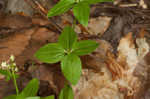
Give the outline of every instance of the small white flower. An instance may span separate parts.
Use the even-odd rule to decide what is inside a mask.
[[[1,63],[1,67],[3,68],[7,68],[8,66],[6,62],[5,61]]]
[[[16,66],[16,63],[11,64],[14,66]]]
[[[15,71],[16,72],[18,72],[18,68],[16,66]]]
[[[15,59],[14,55],[11,55],[10,58],[11,61],[14,61]]]

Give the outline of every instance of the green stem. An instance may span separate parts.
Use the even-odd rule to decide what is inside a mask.
[[[16,89],[16,94],[19,95],[19,90],[17,84],[16,77],[13,69],[12,72],[12,73],[14,85]]]
[[[76,23],[76,19],[74,19],[73,22],[73,27],[72,25],[73,29],[75,29]]]

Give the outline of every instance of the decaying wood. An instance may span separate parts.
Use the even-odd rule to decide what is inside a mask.
[[[139,93],[143,85],[142,86],[143,81],[137,76],[135,76],[135,72],[140,72],[140,69],[138,68],[142,68],[144,65],[149,66],[141,61],[145,61],[144,58],[149,52],[149,47],[148,43],[144,40],[146,38],[137,38],[135,43],[133,41],[132,33],[128,33],[126,36],[121,39],[118,48],[118,54],[116,58],[109,50],[106,52],[104,53],[107,55],[107,59],[105,59],[106,65],[103,65],[99,63],[96,65],[99,65],[99,72],[95,72],[91,70],[88,70],[84,69],[83,72],[82,76],[78,84],[74,87],[74,91],[76,92],[76,99],[136,99],[137,93]],[[135,45],[137,43],[138,46],[138,47],[136,50]],[[142,76],[146,77],[148,76],[144,75]],[[138,43],[138,42],[142,42],[140,43]]]

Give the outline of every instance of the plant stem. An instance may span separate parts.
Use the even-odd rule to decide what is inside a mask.
[[[14,70],[12,70],[12,73],[14,85],[16,89],[16,94],[19,95],[19,90],[17,84],[17,83],[15,75]]]
[[[72,28],[75,29],[76,23],[76,19],[74,19],[73,22]]]

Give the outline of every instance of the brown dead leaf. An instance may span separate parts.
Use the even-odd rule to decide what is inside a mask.
[[[28,17],[17,15],[0,15],[0,27],[2,27],[14,29],[28,28],[31,27],[32,23],[31,24],[31,19]]]
[[[121,78],[122,78],[123,74],[123,68],[116,60],[113,54],[109,52],[107,54],[108,59],[106,60],[107,66],[110,71],[112,74],[112,79],[115,80]]]
[[[99,36],[103,35],[103,34],[108,28],[110,24],[110,22],[112,18],[108,17],[102,17],[100,16],[96,18],[91,18],[89,21],[89,23],[87,27],[85,27],[80,24],[76,25],[75,30],[77,33],[82,33],[92,35],[101,35]]]
[[[58,36],[59,35],[45,28],[37,28],[32,35],[31,39],[28,41],[30,42],[26,48],[24,50],[17,58],[17,63],[21,65],[24,65],[25,62],[29,60],[32,61],[37,61],[35,62],[39,61],[34,57],[35,52],[41,47],[48,43],[49,42],[56,42]]]
[[[31,73],[32,77],[37,78],[43,81],[48,81],[49,85],[50,84],[49,88],[51,88],[56,95],[58,95],[60,91],[63,87],[66,80],[65,79],[62,74],[60,69],[59,64],[53,64],[49,65],[43,64],[44,65],[40,65],[30,66],[29,71]]]
[[[6,17],[5,17],[3,21],[2,19],[4,16],[3,17],[1,16],[0,20],[2,20],[2,22],[0,23],[0,27],[8,27],[12,29],[14,28],[20,31],[15,31],[6,37],[2,39],[1,40],[0,44],[2,48],[0,48],[0,62],[8,60],[9,56],[12,54],[16,56],[16,61],[19,66],[22,67],[27,60],[36,60],[33,56],[36,51],[45,44],[46,44],[49,42],[56,42],[58,35],[58,34],[51,31],[45,27],[44,26],[49,24],[48,20],[44,19],[40,17],[39,19],[38,17],[31,19],[29,17],[29,19],[23,16],[16,15],[12,16],[11,15]],[[15,25],[10,25],[10,22],[12,23]],[[33,23],[35,25],[32,27]],[[32,19],[32,24],[31,22]],[[43,27],[38,27],[41,26]]]
[[[107,42],[103,40],[96,39],[96,42],[99,43],[99,47],[92,53],[88,55],[82,56],[81,59],[83,63],[83,67],[85,68],[89,68],[95,70],[96,72],[100,72],[101,70],[101,66],[105,66],[106,65],[105,62],[107,59],[107,51],[111,51],[111,45]]]
[[[38,16],[39,17],[33,17],[32,20],[32,24],[37,25],[45,26],[50,24],[50,22],[46,19],[42,17]]]
[[[96,18],[91,18],[89,21],[89,23],[86,29],[88,34],[89,32],[90,34],[91,35],[103,35],[103,34],[108,28],[110,24],[110,22],[112,18],[108,17],[102,17],[100,16]]]
[[[12,54],[17,57],[17,56],[21,55],[21,54],[25,49],[28,45],[29,43],[30,38],[31,40],[31,35],[33,34],[35,30],[33,29],[28,29],[30,30],[26,30],[21,33],[17,33],[12,36],[6,38],[2,40],[1,39],[0,45],[6,47],[1,49],[0,50],[0,62],[8,60],[9,56]]]
[[[0,80],[0,99],[2,99],[6,96],[13,94],[15,94],[15,89],[12,82],[7,83],[6,81],[2,80]]]

